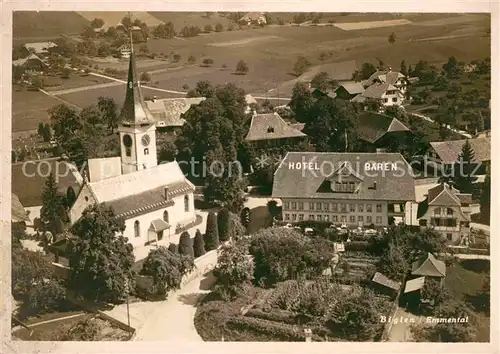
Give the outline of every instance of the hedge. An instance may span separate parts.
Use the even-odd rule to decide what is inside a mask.
[[[350,242],[346,242],[345,245],[345,250],[348,251],[368,251],[370,245],[368,241],[352,241]]]
[[[246,314],[246,316],[266,320],[276,322],[284,323],[293,325],[296,324],[296,314],[292,312],[283,310],[276,309],[272,309],[270,312],[266,312],[260,309],[254,309],[249,310]]]
[[[298,327],[266,320],[248,317],[236,317],[227,321],[226,326],[231,329],[239,331],[244,330],[248,330],[271,335],[276,341],[301,342],[305,342],[305,337],[302,329]]]

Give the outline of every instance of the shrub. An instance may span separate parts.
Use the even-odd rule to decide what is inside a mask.
[[[233,328],[239,331],[246,329],[260,333],[267,334],[277,341],[304,341],[304,336],[301,330],[297,327],[255,318],[244,317],[242,318],[233,318],[228,320],[226,324],[228,328]]]
[[[219,233],[219,240],[223,242],[228,240],[229,238],[230,217],[230,213],[228,209],[227,208],[223,208],[218,212],[217,217],[217,225]]]
[[[63,333],[61,340],[68,341],[96,341],[100,339],[102,331],[103,330],[97,321],[93,318],[85,320],[79,322],[74,326],[69,329],[64,335]]]
[[[186,231],[185,231],[181,234],[179,242],[179,254],[189,256],[194,258],[194,253],[192,239],[191,241],[190,234]]]
[[[215,249],[219,246],[219,234],[217,224],[217,219],[216,215],[212,212],[210,212],[207,217],[206,233],[205,234],[204,238],[206,251],[209,251]]]
[[[368,251],[369,247],[369,245],[368,241],[350,241],[352,242],[345,243],[345,247],[346,251]]]
[[[188,63],[189,63],[191,64],[196,62],[196,58],[192,55],[191,54],[188,58]]]
[[[268,312],[258,309],[253,308],[249,310],[246,314],[247,317],[252,317],[272,321],[276,322],[280,322],[288,324],[296,324],[296,314],[289,311],[277,309],[273,309]]]
[[[176,244],[172,243],[170,243],[168,249],[171,252],[175,254],[178,254],[179,253],[178,246]]]
[[[175,62],[179,62],[181,58],[181,55],[179,54],[175,54],[173,55],[173,59]]]
[[[197,229],[195,234],[194,241],[194,257],[197,258],[205,254],[206,253],[205,248],[204,239],[203,241],[203,236],[200,231],[201,230]]]
[[[214,60],[210,58],[206,58],[202,61],[204,67],[205,66],[211,66],[214,62]]]
[[[151,77],[149,73],[145,72],[143,72],[140,77],[140,81],[143,82],[149,82],[151,79]]]
[[[246,229],[241,222],[236,214],[232,213],[230,214],[229,231],[228,233],[229,239],[236,240],[238,240],[242,238],[246,233]]]
[[[249,69],[248,65],[247,64],[244,60],[241,60],[237,63],[236,68],[236,73],[244,75],[244,74],[248,73]]]
[[[65,299],[66,290],[60,281],[53,279],[46,279],[41,281],[40,281],[34,286],[30,287],[27,295],[27,299],[23,302],[20,311],[24,316],[31,316],[58,308],[61,303],[61,301]]]
[[[218,22],[215,26],[215,31],[218,32],[222,32],[223,30],[223,25],[219,23]]]

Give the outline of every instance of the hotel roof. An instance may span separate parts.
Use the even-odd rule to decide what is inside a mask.
[[[465,139],[463,140],[456,140],[436,142],[430,142],[431,146],[444,164],[451,164],[457,162],[462,151],[462,148],[466,141]],[[491,160],[491,137],[481,137],[468,140],[474,152],[475,157],[474,161],[481,162]]]
[[[273,198],[309,198],[314,199],[319,198],[357,200],[383,200],[406,201],[415,200],[415,189],[412,169],[400,153],[347,153],[289,152],[285,157],[274,174],[273,189]],[[360,187],[353,193],[333,192],[327,185],[339,177],[333,174],[336,170],[340,172],[338,176],[344,176],[352,170],[356,172],[351,174],[352,178],[362,181]],[[321,170],[311,170],[299,167],[304,165]],[[381,169],[372,171],[373,165]],[[351,168],[338,168],[349,164]]]
[[[262,140],[267,140],[296,137],[304,137],[307,135],[293,127],[284,120],[276,113],[269,113],[267,114],[257,114],[253,115],[250,125],[250,127],[245,140],[249,141]]]

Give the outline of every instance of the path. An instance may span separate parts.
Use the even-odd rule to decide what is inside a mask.
[[[110,87],[117,86],[122,84],[124,83],[114,81],[113,82],[103,83],[74,88],[69,89],[57,90],[48,91],[48,93],[54,96],[69,94],[78,92],[82,91],[86,91],[92,89],[97,89]]]
[[[214,282],[214,278],[210,271],[215,266],[217,259],[217,251],[212,251],[202,257],[198,258],[195,262],[200,272],[206,274],[200,274],[190,281],[180,290],[169,294],[167,300],[155,302],[148,301],[133,303],[129,305],[130,318],[130,325],[136,329],[136,334],[133,340],[138,341],[180,341],[184,342],[189,341],[200,342],[202,339],[197,332],[194,325],[194,318],[196,311],[196,305],[210,289]],[[127,314],[126,305],[122,304],[105,313],[127,324]]]
[[[463,131],[453,128],[449,125],[446,125],[446,129],[447,129],[456,133],[460,135],[465,138],[469,139],[473,137],[469,134]],[[416,117],[420,118],[432,123],[437,124],[438,124],[436,121],[427,116],[418,113],[412,112],[408,112],[411,114]]]
[[[58,100],[63,103],[72,107],[78,111],[80,111],[82,108],[72,103],[57,96],[51,93],[40,88],[39,87],[39,91],[45,94]]]
[[[416,325],[422,322],[426,318],[423,316],[419,316],[412,314],[408,312],[403,308],[399,307],[391,320],[393,323],[390,329],[388,337],[388,342],[406,342],[410,341],[410,328],[412,325]]]

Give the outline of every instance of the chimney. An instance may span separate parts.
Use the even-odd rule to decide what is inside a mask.
[[[168,196],[169,190],[168,186],[167,188],[166,186],[164,189],[164,196],[165,200],[168,200],[169,198],[169,194]]]

